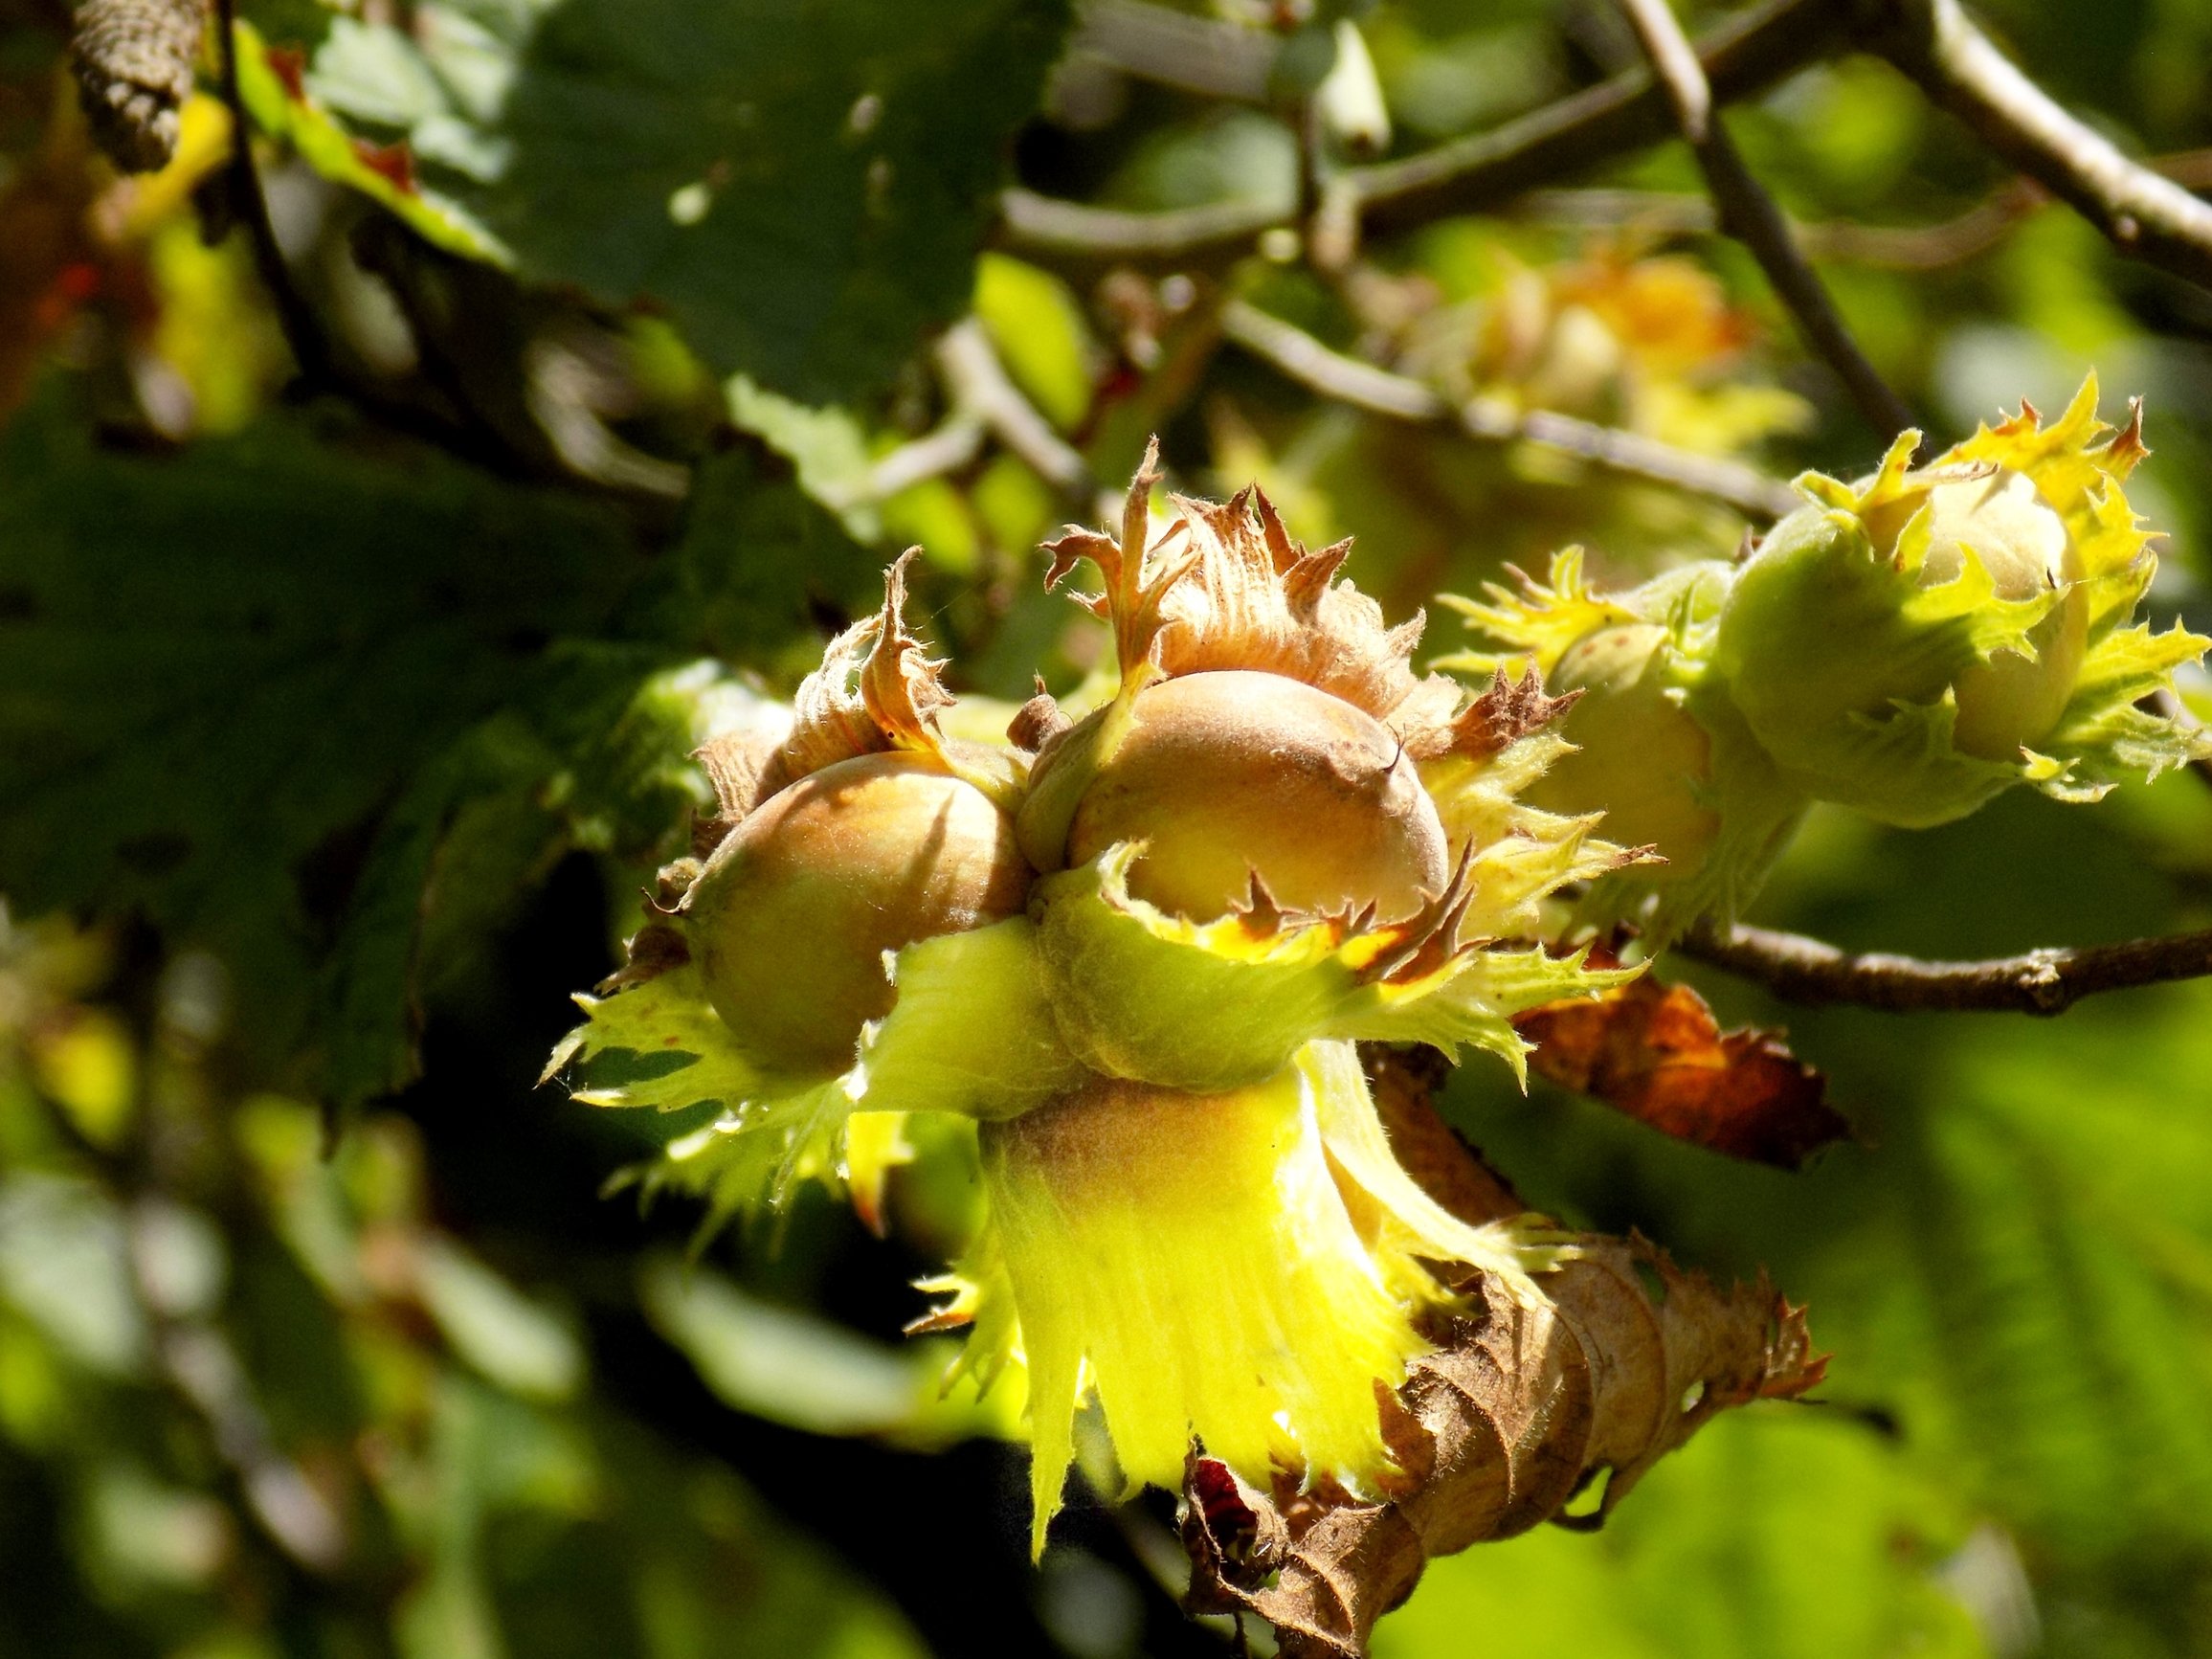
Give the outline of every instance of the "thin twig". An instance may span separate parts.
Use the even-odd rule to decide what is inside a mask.
[[[1407,228],[1486,208],[1540,184],[1552,183],[1662,140],[1673,130],[1672,108],[1648,69],[1642,65],[1483,133],[1448,142],[1418,155],[1348,171],[1362,202],[1364,226],[1371,233]],[[1853,0],[1774,0],[1729,18],[1698,39],[1695,50],[1714,102],[1718,106],[1755,96],[1808,66],[1850,45],[1860,8]]]
[[[883,501],[915,484],[963,469],[977,460],[987,436],[994,436],[1062,495],[1087,505],[1096,485],[1086,460],[1064,440],[1012,381],[980,324],[972,317],[954,325],[940,338],[934,354],[951,407],[940,425],[878,460],[847,504]]]
[[[1651,438],[1547,411],[1516,412],[1482,399],[1460,408],[1426,384],[1338,353],[1297,327],[1240,300],[1224,304],[1219,318],[1224,335],[1316,393],[1384,417],[1422,425],[1456,425],[1469,437],[1486,443],[1524,442],[1572,455],[1604,470],[1717,501],[1761,522],[1774,520],[1801,504],[1794,490],[1742,463],[1679,449]]]
[[[2212,207],[2178,183],[2133,160],[2056,102],[2010,61],[1966,15],[1956,0],[1889,0],[1892,26],[1880,36],[1879,48],[1938,104],[1965,123],[1990,148],[2080,212],[2124,253],[2201,285],[2212,288]]]
[[[2030,181],[2015,178],[1954,218],[1919,226],[1866,225],[1843,221],[1793,222],[1793,236],[1808,258],[1884,269],[1917,272],[1942,269],[1971,259],[1998,244],[2020,222],[2051,201],[2047,193]],[[1512,217],[1569,228],[1618,229],[1654,238],[1709,235],[1718,232],[1717,215],[1709,195],[1623,189],[1568,189],[1532,191],[1509,205]]]
[[[1842,221],[1793,221],[1794,237],[1810,258],[1915,273],[1942,269],[1968,260],[1997,245],[2018,225],[2054,202],[2052,195],[2032,179],[2016,174],[1970,208],[1948,219],[1925,225],[1888,226]],[[1568,228],[1618,229],[1654,238],[1714,234],[1719,229],[1710,197],[1687,192],[1612,188],[1533,190],[1513,201],[1507,210],[1514,218]],[[2147,158],[2142,165],[2191,191],[2212,188],[2212,149],[2197,148]]]
[[[1711,91],[1696,54],[1665,0],[1620,0],[1668,96],[1680,130],[1697,161],[1711,194],[1720,226],[1751,251],[1810,347],[1834,369],[1866,421],[1884,438],[1917,424],[1910,411],[1861,351],[1821,281],[1796,244],[1788,219],[1752,173],[1714,111]]]
[[[1362,234],[1396,231],[1490,207],[1529,190],[1620,157],[1663,137],[1671,129],[1670,107],[1648,70],[1640,66],[1493,128],[1400,160],[1350,168],[1335,176]],[[1295,222],[1295,199],[1240,201],[1156,213],[1102,209],[1014,189],[1001,197],[1001,234],[1008,244],[1040,258],[1075,263],[1124,262],[1199,268],[1227,264],[1250,252],[1262,232]],[[1842,0],[1772,0],[1765,6],[1729,20],[1700,39],[1696,50],[1713,98],[1725,102],[1755,95],[1848,43],[1856,10]]]
[[[2092,947],[2037,950],[2019,956],[1975,961],[1930,960],[1889,953],[1854,953],[1812,937],[1740,925],[1725,928],[1708,926],[1684,936],[1675,947],[1686,954],[1753,980],[1783,999],[1814,1005],[1843,1003],[1894,1012],[2016,1012],[2045,1016],[2059,1014],[2086,996],[2212,975],[2212,930]]]
[[[256,270],[274,305],[280,329],[304,381],[323,385],[332,379],[333,360],[329,343],[319,320],[292,280],[289,265],[279,242],[252,153],[252,124],[239,89],[236,34],[235,0],[213,0],[219,49],[219,92],[231,119],[232,140],[226,172],[233,205],[244,224]]]
[[[1269,228],[1288,223],[1295,214],[1295,199],[1223,202],[1187,209],[1149,212],[1102,208],[1012,187],[1000,193],[1000,235],[1007,245],[1028,255],[1051,260],[1083,263],[1134,263],[1198,268],[1230,262],[1249,253],[1256,238]]]
[[[1097,485],[1084,456],[1065,441],[1012,381],[980,323],[971,317],[949,329],[939,340],[935,356],[956,407],[973,412],[1001,442],[1062,495],[1086,502]]]
[[[983,421],[972,411],[956,409],[931,431],[900,446],[875,462],[854,503],[883,501],[923,482],[956,472],[970,464],[979,455],[987,433]]]
[[[1141,0],[1080,0],[1068,51],[1091,56],[1122,73],[1209,97],[1248,103],[1265,103],[1285,37],[1263,30],[1207,18]]]

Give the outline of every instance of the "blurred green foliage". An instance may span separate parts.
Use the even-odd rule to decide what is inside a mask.
[[[545,0],[346,7],[244,0],[269,51],[246,63],[281,258],[329,337],[332,372],[285,395],[271,307],[215,184],[220,112],[203,102],[172,177],[120,182],[93,157],[57,80],[63,7],[0,6],[0,1655],[480,1656],[1219,1652],[1224,1632],[1182,1620],[1165,1509],[1077,1510],[1040,1574],[1027,1567],[1016,1424],[936,1398],[937,1349],[900,1344],[970,1194],[894,1180],[887,1245],[824,1202],[771,1233],[693,1242],[694,1214],[599,1196],[639,1132],[530,1089],[536,1066],[707,796],[686,751],[801,675],[900,546],[924,545],[921,615],[988,696],[1076,687],[1099,661],[1098,632],[1039,585],[1038,538],[1096,512],[930,353],[932,332],[969,309],[1039,429],[1113,487],[1153,430],[1188,487],[1266,486],[1306,541],[1358,536],[1352,572],[1397,616],[1573,541],[1613,575],[1732,550],[1748,527],[1732,509],[1547,452],[1397,426],[1317,399],[1220,341],[1215,305],[1236,292],[1351,353],[1513,409],[1550,408],[1771,470],[1858,471],[1881,452],[1735,247],[1668,218],[1697,174],[1672,145],[1553,185],[1600,188],[1376,242],[1345,273],[1263,258],[1193,276],[986,252],[998,182],[1139,211],[1297,195],[1296,112],[1128,74],[1051,4]],[[1558,1092],[1463,1076],[1449,1110],[1532,1201],[1719,1271],[1771,1270],[1836,1357],[1821,1403],[1736,1414],[1655,1470],[1598,1536],[1553,1531],[1440,1562],[1375,1643],[1392,1659],[1513,1646],[1602,1658],[2212,1655],[2212,985],[2101,998],[2053,1022],[1784,1010],[1717,975],[1692,975],[1732,1018],[1786,1024],[1861,1135],[1799,1177],[1724,1163]],[[2025,202],[1977,240],[1959,225],[2006,187],[2000,164],[1883,63],[1850,56],[1810,68],[1729,120],[1754,169],[1799,219],[1862,345],[1943,439],[2023,397],[2056,406],[2088,368],[2150,408],[2136,503],[2168,536],[2154,609],[2212,625],[2212,296],[2121,259],[2065,209]],[[2178,930],[2212,921],[2212,792],[2184,774],[2082,810],[2011,796],[1958,826],[1913,836],[1816,815],[1754,918],[1861,947],[1966,956]],[[1496,124],[1635,61],[1610,7],[1379,0],[1357,16],[1403,153]],[[2180,156],[2212,143],[2212,4],[1994,4],[1986,19],[2040,80],[2136,151]],[[1302,7],[1187,7],[1261,40]]]

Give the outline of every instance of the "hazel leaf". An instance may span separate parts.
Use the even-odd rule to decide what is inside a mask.
[[[446,936],[444,917],[463,909],[479,922],[504,895],[426,891],[424,880],[458,816],[578,763],[587,718],[615,713],[668,652],[652,646],[578,650],[573,642],[606,628],[636,563],[633,535],[604,508],[521,489],[413,447],[348,447],[284,420],[162,458],[104,448],[73,427],[59,396],[25,412],[0,437],[0,883],[24,916],[65,908],[145,915],[177,945],[215,950],[240,990],[241,1034],[260,1060],[312,1048],[324,1063],[316,1083],[347,1104],[412,1075],[410,1017],[421,940]]]
[[[989,224],[1011,134],[1034,110],[1067,21],[1064,5],[967,0],[916,8],[885,0],[770,10],[692,0],[429,0],[405,27],[339,19],[315,56],[306,82],[310,94],[371,136],[407,141],[423,189],[457,202],[517,272],[530,280],[573,284],[617,308],[642,303],[665,310],[707,362],[809,402],[827,402],[885,382],[927,328],[950,320],[971,298],[975,252]]]

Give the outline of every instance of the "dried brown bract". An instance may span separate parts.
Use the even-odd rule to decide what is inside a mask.
[[[1577,1236],[1573,1260],[1544,1280],[1550,1306],[1515,1302],[1493,1278],[1475,1279],[1461,1312],[1436,1318],[1437,1350],[1413,1361],[1406,1381],[1385,1402],[1385,1429],[1399,1471],[1385,1501],[1361,1501],[1326,1482],[1262,1492],[1195,1446],[1185,1467],[1183,1537],[1193,1562],[1192,1603],[1199,1610],[1249,1612],[1268,1620],[1291,1659],[1356,1659],[1376,1619],[1410,1595],[1430,1558],[1526,1532],[1544,1521],[1593,1529],[1652,1464],[1721,1410],[1762,1399],[1796,1399],[1821,1381],[1826,1357],[1813,1354],[1802,1315],[1764,1279],[1725,1289],[1676,1265],[1644,1239]],[[1519,1207],[1509,1193],[1428,1110],[1419,1074],[1385,1063],[1377,1079],[1396,1144],[1408,1145],[1408,1165],[1439,1198],[1476,1223]],[[1596,1505],[1569,1513],[1570,1501],[1603,1480]]]

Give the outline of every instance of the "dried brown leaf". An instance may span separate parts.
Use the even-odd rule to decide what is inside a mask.
[[[1723,1033],[1704,998],[1685,984],[1663,984],[1647,975],[1595,1000],[1548,1004],[1522,1015],[1514,1021],[1522,1036],[1538,1045],[1529,1062],[1533,1070],[1563,1087],[1580,1090],[1669,1135],[1724,1155],[1793,1170],[1816,1151],[1849,1136],[1849,1124],[1826,1103],[1823,1076],[1796,1059],[1777,1034],[1751,1028]]]

